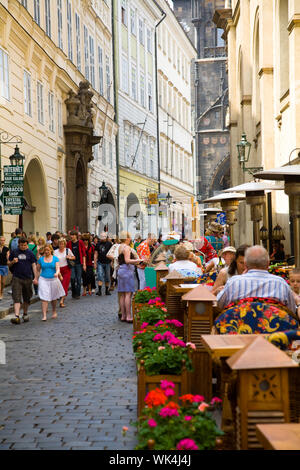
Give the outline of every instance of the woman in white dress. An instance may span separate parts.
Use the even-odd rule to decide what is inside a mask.
[[[60,269],[59,266],[59,259],[53,255],[53,249],[51,245],[46,245],[44,249],[44,255],[38,261],[37,267],[39,274],[39,281],[38,294],[42,302],[42,310],[43,316],[42,321],[46,321],[47,319],[48,302],[51,302],[52,308],[52,318],[57,318],[56,301],[65,294],[64,290],[60,281],[59,280]]]
[[[58,241],[59,248],[54,251],[55,256],[59,259],[60,273],[60,280],[64,289],[65,294],[60,300],[60,307],[63,308],[66,306],[64,302],[67,295],[68,295],[68,291],[71,277],[71,269],[68,264],[68,260],[75,260],[75,256],[70,249],[66,248],[66,239],[61,237]]]

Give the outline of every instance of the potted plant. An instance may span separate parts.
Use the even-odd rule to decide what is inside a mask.
[[[164,321],[166,319],[167,315],[167,309],[162,305],[156,303],[151,305],[147,304],[145,305],[136,312],[136,329],[138,329],[140,324],[147,323],[150,325],[154,325],[155,324],[160,320]]]
[[[137,450],[211,450],[215,449],[217,443],[219,438],[223,433],[218,427],[210,412],[217,407],[222,401],[218,398],[213,398],[210,404],[206,403],[203,396],[187,394],[180,396],[180,403],[174,401],[175,389],[175,384],[168,380],[162,380],[159,387],[149,392],[145,398],[145,406],[137,423],[132,423],[137,427],[138,435],[138,441]]]

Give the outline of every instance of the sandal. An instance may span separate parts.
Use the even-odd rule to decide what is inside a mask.
[[[59,302],[61,303],[59,304],[61,308],[65,308],[66,306],[63,302]]]
[[[57,313],[56,315],[52,315],[51,317],[52,319],[56,319],[57,317]]]

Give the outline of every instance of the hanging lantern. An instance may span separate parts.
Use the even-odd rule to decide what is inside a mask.
[[[242,164],[247,163],[249,160],[250,153],[251,147],[251,143],[247,141],[247,138],[245,133],[243,133],[241,139],[241,141],[237,145],[238,155],[238,159],[241,165]]]
[[[277,224],[274,228],[272,232],[272,239],[276,241],[285,240],[285,237],[282,228]]]
[[[267,228],[264,226],[262,226],[260,230],[260,239],[261,241],[265,241],[268,240],[269,234]]]

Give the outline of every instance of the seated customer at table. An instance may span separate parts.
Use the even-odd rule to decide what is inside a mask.
[[[257,245],[247,249],[245,253],[245,259],[246,273],[229,279],[224,288],[217,296],[218,307],[223,310],[222,314],[215,320],[215,326],[218,332],[222,334],[227,333],[265,333],[297,328],[298,326],[296,305],[292,291],[286,281],[279,276],[272,275],[268,272],[269,260],[269,256],[266,250],[261,246]],[[300,314],[300,306],[298,309]]]
[[[196,263],[189,260],[190,252],[182,244],[176,247],[174,254],[175,254],[175,262],[169,265],[169,272],[176,271],[188,277],[197,277],[202,274],[201,268],[197,267]]]
[[[249,245],[242,245],[235,251],[234,259],[230,262],[229,266],[225,266],[219,273],[214,284],[212,291],[213,294],[216,295],[224,289],[226,282],[234,276],[238,275],[242,275],[245,270],[245,264],[244,260],[245,254],[246,249],[249,248]]]

